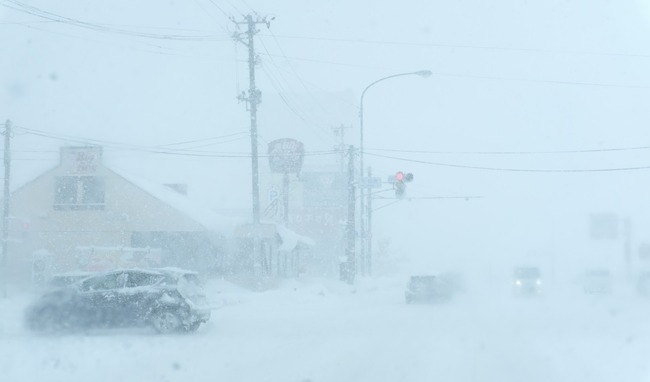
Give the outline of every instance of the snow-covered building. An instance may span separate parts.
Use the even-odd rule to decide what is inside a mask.
[[[12,191],[9,226],[10,232],[7,257],[9,280],[16,282],[26,282],[49,272],[66,272],[124,266],[169,265],[220,273],[227,256],[227,238],[232,236],[240,221],[217,215],[204,206],[193,202],[185,195],[182,185],[164,186],[136,178],[107,167],[102,161],[102,147],[63,147],[61,151],[59,165]]]

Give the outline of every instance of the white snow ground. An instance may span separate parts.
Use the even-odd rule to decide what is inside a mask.
[[[285,282],[279,289],[265,292],[250,292],[223,281],[213,281],[206,287],[217,306],[210,322],[193,334],[160,336],[145,330],[120,330],[71,335],[35,335],[22,327],[22,309],[33,296],[12,294],[7,300],[0,300],[0,381],[278,381],[286,382],[373,381],[644,381],[649,379],[650,345],[650,301],[644,301],[625,288],[610,296],[585,296],[567,286],[561,294],[556,290],[539,299],[513,299],[506,288],[470,290],[448,305],[406,305],[403,301],[404,279],[362,280],[355,288],[330,280],[306,280]]]

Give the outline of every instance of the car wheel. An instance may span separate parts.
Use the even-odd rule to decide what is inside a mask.
[[[182,324],[181,320],[178,315],[173,312],[169,311],[161,311],[153,314],[151,318],[151,324],[154,329],[159,333],[171,333],[178,332],[182,328]]]
[[[194,322],[186,326],[185,327],[185,331],[189,333],[194,332],[200,327],[201,323],[200,321],[196,321],[198,322]]]
[[[27,319],[27,323],[30,330],[34,331],[43,332],[48,332],[57,330],[59,321],[57,316],[57,312],[54,308],[50,307],[46,307],[37,311],[31,312]]]

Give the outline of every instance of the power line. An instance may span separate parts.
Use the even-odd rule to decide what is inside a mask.
[[[155,39],[185,41],[229,41],[225,36],[205,35],[160,34],[141,32],[114,27],[107,24],[101,24],[88,22],[73,18],[53,13],[25,3],[15,0],[4,0],[0,5],[7,8],[20,12],[25,13],[44,19],[100,32],[118,34],[142,38]]]
[[[288,60],[293,60],[310,62],[331,65],[332,65],[363,68],[367,68],[385,70],[396,70],[396,68],[383,67],[371,65],[358,64],[333,61],[315,59],[311,58],[290,56],[286,56],[270,54],[265,54],[268,56],[278,57],[282,57]]]
[[[588,86],[596,87],[615,88],[642,89],[650,89],[650,86],[642,85],[632,85],[594,82],[577,81],[557,80],[536,79],[495,76],[490,76],[466,74],[462,74],[443,72],[435,72],[432,74],[439,76],[478,79],[482,79],[504,81],[529,82],[537,83],[561,85]]]
[[[246,62],[243,60],[238,60],[235,55],[234,59],[231,57],[229,58],[216,56],[189,54],[184,54],[180,53],[175,49],[152,43],[143,41],[135,41],[138,43],[146,45],[157,49],[144,49],[131,46],[126,46],[107,41],[93,39],[85,36],[79,36],[58,31],[54,31],[32,25],[22,25],[26,28],[38,31],[56,35],[88,41],[94,43],[111,45],[136,51],[160,55],[168,56],[192,58],[197,58],[223,61]]]
[[[205,138],[191,140],[172,143],[171,143],[160,145],[162,147],[170,146],[174,146],[192,143],[204,142],[207,141],[220,139],[233,137],[238,135],[247,134],[249,134],[246,132],[235,132],[237,133],[228,134],[220,136]]]
[[[198,151],[189,149],[179,149],[167,148],[159,146],[147,146],[101,140],[70,135],[47,133],[45,131],[16,126],[15,128],[20,130],[27,134],[43,137],[56,140],[67,141],[83,144],[87,144],[98,145],[112,149],[132,151],[156,154],[194,157],[217,158],[251,158],[251,153]],[[307,156],[339,155],[338,151],[332,150],[323,150],[321,151],[308,151],[303,155]],[[270,157],[267,155],[259,155],[259,157]]]
[[[397,160],[407,162],[424,164],[436,166],[467,169],[491,171],[508,172],[535,173],[583,173],[606,172],[617,172],[628,171],[649,170],[650,166],[634,166],[626,167],[606,168],[584,169],[535,169],[513,168],[494,167],[478,166],[464,165],[449,163],[425,161],[399,157],[376,154],[366,153],[368,155],[381,158]]]
[[[292,63],[287,59],[288,66],[295,77],[296,77],[303,88],[312,99],[326,114],[330,114],[330,111],[325,108],[321,103],[317,101],[311,92],[307,87],[304,80],[299,74]],[[270,29],[269,31],[282,56],[286,59],[286,54],[284,50],[273,32]],[[274,66],[276,61],[273,60]],[[279,69],[279,66],[275,66]]]
[[[453,73],[447,72],[432,72],[433,75],[444,77],[451,77],[477,79],[495,80],[502,81],[527,82],[560,85],[586,86],[610,88],[644,89],[650,89],[650,86],[644,85],[634,85],[580,81],[554,80],[527,78],[522,78],[499,76],[493,76]],[[267,56],[282,57],[288,60],[295,60],[330,65],[367,68],[386,70],[397,70],[394,68],[390,68],[368,65],[316,59],[303,57],[273,55],[268,53]]]
[[[421,154],[444,154],[477,155],[536,155],[559,154],[593,153],[614,152],[649,150],[650,146],[638,146],[634,147],[603,148],[599,149],[583,149],[561,150],[524,151],[441,151],[419,150],[396,149],[378,148],[368,148],[364,150],[364,152],[371,151],[406,153]]]
[[[325,133],[324,128],[317,123],[308,122],[306,118],[309,113],[304,111],[298,112],[298,106],[293,107],[282,93],[284,88],[280,83],[282,79],[285,83],[289,83],[288,82],[277,69],[278,67],[273,58],[274,57],[270,57],[272,66],[275,68],[279,79],[274,79],[274,75],[267,71],[265,67],[262,68],[263,70],[271,81],[272,86],[277,90],[279,96],[288,108],[305,123],[310,126],[314,126],[319,129],[321,134],[322,134],[329,139],[334,139],[329,134]],[[260,40],[264,50],[269,53],[268,49],[266,45],[263,40]],[[289,92],[284,91],[288,97]],[[314,118],[315,121],[319,118]]]
[[[213,0],[207,0],[222,13],[226,19],[230,19],[231,15],[230,15],[220,6]]]
[[[211,4],[221,12],[226,19],[229,19],[230,16],[215,2],[212,0],[208,0]],[[215,22],[216,20],[218,25],[226,34],[231,35],[231,31],[229,30],[227,26],[225,26],[217,21],[215,17]],[[194,0],[197,5],[212,17],[212,15],[200,2],[200,0]],[[229,22],[228,24],[225,25],[229,25]]]
[[[484,196],[433,196],[429,197],[416,197],[394,198],[374,198],[379,200],[392,199],[397,199],[392,202],[390,202],[382,206],[373,209],[372,212],[374,212],[390,206],[403,201],[420,200],[435,200],[458,199],[466,200],[475,199],[482,199]]]
[[[277,35],[278,38],[317,41],[324,41],[344,43],[384,45],[411,46],[428,47],[471,49],[507,51],[543,53],[565,54],[586,55],[609,56],[650,58],[650,54],[636,53],[610,52],[578,51],[554,49],[531,48],[525,47],[508,47],[492,45],[458,44],[443,43],[423,42],[401,41],[373,40],[336,38],[308,36]]]

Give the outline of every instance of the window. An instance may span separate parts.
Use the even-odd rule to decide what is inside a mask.
[[[104,209],[105,187],[103,179],[93,176],[63,176],[56,178],[55,186],[54,209],[61,210]]]
[[[128,277],[127,287],[135,287],[148,286],[153,285],[159,282],[164,276],[154,274],[138,272],[129,272]]]
[[[125,284],[126,280],[126,274],[122,273],[111,273],[113,274],[104,275],[88,279],[82,282],[81,286],[81,290],[90,292],[95,291],[116,289],[123,288]]]

